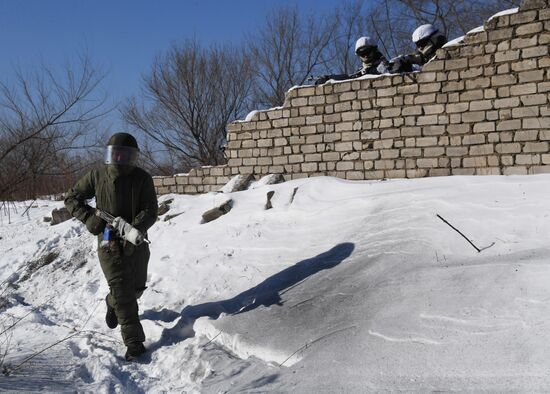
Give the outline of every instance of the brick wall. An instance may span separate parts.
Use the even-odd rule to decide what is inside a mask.
[[[164,177],[157,176],[152,178],[158,195],[171,193],[188,194],[199,194],[218,190],[229,181],[230,169],[226,164],[221,166],[210,166],[192,169],[188,174],[177,174],[172,176]]]
[[[550,108],[549,103],[550,81],[550,0],[524,0],[519,12],[496,17],[486,23],[483,31],[469,33],[461,44],[439,50],[436,57],[419,72],[400,75],[391,75],[290,89],[283,107],[255,113],[249,121],[240,121],[228,125],[227,166],[194,169],[188,175],[154,179],[158,192],[199,193],[217,190],[235,174],[254,174],[258,177],[271,173],[281,173],[287,179],[326,175],[350,179],[408,178],[450,175],[521,174],[550,173]]]
[[[349,179],[407,178],[444,175],[523,174],[550,172],[550,110],[549,105],[550,77],[550,11],[548,0],[525,0],[518,13],[496,17],[485,24],[483,31],[468,34],[461,45],[442,49],[422,72],[349,81],[314,87],[298,87],[289,91],[284,107],[256,113],[250,121],[233,123],[228,126],[228,164],[231,174],[252,173],[259,175],[270,173],[283,173],[287,179],[321,175],[329,175]]]

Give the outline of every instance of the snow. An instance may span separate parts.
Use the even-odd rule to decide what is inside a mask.
[[[253,117],[261,111],[255,110],[253,110],[246,115],[248,116],[246,116],[244,121],[252,121]]]
[[[485,29],[483,25],[481,25],[469,31],[468,31],[466,35],[468,35],[485,31]]]
[[[343,80],[338,80],[330,79],[326,82],[330,82],[332,84],[338,84],[353,81],[367,80],[372,79],[376,79],[380,78],[384,76],[390,75],[390,73],[386,73],[384,74],[366,74],[356,78],[352,78]]]
[[[466,36],[461,36],[459,37],[447,42],[444,46],[443,44],[443,48],[455,46],[462,44],[464,41],[464,37]]]
[[[495,14],[488,19],[487,22],[497,17],[513,14],[518,12],[520,8],[513,8],[511,9],[505,10]],[[467,35],[481,32],[485,31],[485,29],[483,25],[475,28],[467,32]]]
[[[241,185],[247,178],[247,176],[241,174],[237,175],[236,175],[230,179],[230,181],[225,184],[220,190],[221,193],[230,193],[234,192],[236,188],[242,188],[242,186],[247,186],[245,185]]]
[[[248,113],[244,120],[236,120],[235,122],[239,123],[252,121],[256,118],[257,121],[256,115],[265,112],[280,110],[281,110],[285,107],[281,106],[277,106],[268,109],[262,110],[253,110]],[[295,86],[289,89],[289,91],[290,91],[300,86]]]
[[[495,14],[488,19],[488,21],[489,21],[495,18],[502,16],[514,14],[519,12],[519,8],[515,7],[517,8],[513,8],[501,11]]]
[[[226,201],[228,194],[212,193],[197,196],[163,195],[159,201],[173,199],[170,211],[150,229],[151,257],[147,289],[139,303],[149,351],[140,363],[123,362],[124,347],[118,330],[109,330],[104,323],[106,285],[97,260],[95,240],[75,219],[52,227],[42,219],[63,202],[37,201],[26,216],[20,216],[28,202],[16,203],[17,213],[0,214],[0,360],[12,374],[0,377],[0,390],[40,391],[234,393],[246,392],[307,393],[355,393],[389,391],[544,392],[550,387],[550,312],[548,252],[550,175],[525,176],[443,177],[412,180],[348,181],[327,177],[301,179],[274,185],[256,184],[254,189],[230,194],[234,209],[213,222],[201,224],[202,213]],[[463,237],[437,217],[438,213],[483,251],[477,252]],[[272,209],[264,210],[265,196],[273,190]],[[66,339],[26,362],[26,358],[62,339]]]
[[[276,184],[281,179],[281,175],[279,174],[269,174],[264,176],[260,179],[258,181],[254,181],[249,185],[249,189],[254,189],[260,187],[261,187],[272,184]]]

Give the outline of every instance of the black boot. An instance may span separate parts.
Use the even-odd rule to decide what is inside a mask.
[[[108,294],[105,300],[107,306],[107,310],[105,318],[106,323],[109,328],[112,329],[116,328],[118,325],[118,321],[114,308],[109,305],[108,298]]]
[[[127,350],[125,356],[126,361],[131,361],[137,358],[146,352],[146,349],[143,344],[144,343],[138,342],[134,343],[130,343],[127,347]]]

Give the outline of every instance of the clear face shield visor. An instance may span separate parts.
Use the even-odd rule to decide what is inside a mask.
[[[138,156],[138,149],[132,147],[122,146],[108,145],[105,152],[105,164],[124,165],[135,166]]]

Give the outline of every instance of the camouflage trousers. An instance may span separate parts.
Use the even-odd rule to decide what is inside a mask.
[[[120,249],[120,253],[114,253],[99,246],[98,254],[102,270],[109,286],[110,292],[107,298],[109,305],[114,308],[121,330],[122,337],[127,347],[130,343],[145,342],[145,337],[144,332],[141,324],[139,320],[138,309],[138,301],[146,287],[147,272],[147,268],[150,255],[148,245],[144,243],[138,247],[131,245]]]

